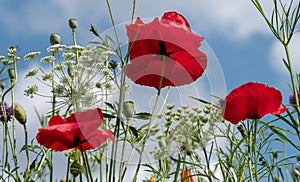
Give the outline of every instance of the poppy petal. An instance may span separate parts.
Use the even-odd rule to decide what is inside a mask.
[[[280,91],[274,88],[269,87],[263,84],[251,82],[249,82],[235,89],[225,97],[225,106],[222,112],[224,118],[234,124],[237,124],[239,121],[247,119],[259,119],[267,114],[280,114],[286,111],[286,108],[281,108],[282,97]]]
[[[166,23],[167,20],[189,27],[188,23],[183,16],[175,12],[166,12],[160,21],[157,17],[152,22],[145,24],[138,19],[135,24],[127,25],[127,33],[129,40],[129,46],[130,64],[126,65],[126,75],[133,81],[138,84],[152,87],[159,89],[168,86],[179,86],[192,83],[202,75],[206,67],[207,61],[206,55],[198,49],[203,38],[171,23]],[[159,86],[161,78],[163,83]]]

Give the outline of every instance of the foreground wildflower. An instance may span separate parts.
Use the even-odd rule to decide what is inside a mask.
[[[4,106],[6,113],[7,121],[11,121],[12,117],[12,107],[7,105],[7,104],[8,103],[4,102]],[[5,122],[5,121],[2,109],[0,107],[0,120],[1,122]]]
[[[267,114],[280,114],[286,111],[288,109],[281,107],[282,100],[282,96],[279,90],[267,86],[259,83],[249,82],[235,89],[229,94],[225,97],[225,103],[223,111],[223,117],[227,120],[236,125],[239,121],[247,119],[259,119]]]
[[[159,89],[168,86],[178,86],[191,83],[200,77],[203,73],[207,63],[207,57],[203,52],[199,50],[203,37],[196,35],[191,32],[189,24],[183,16],[175,12],[168,12],[163,15],[161,19],[155,18],[152,22],[145,24],[139,17],[134,24],[126,25],[129,42],[130,59],[131,63],[126,66],[126,74],[131,80],[138,84],[153,87]]]
[[[65,119],[58,115],[51,118],[49,122],[48,127],[44,128],[40,128],[36,138],[39,143],[47,148],[50,148],[56,151],[61,151],[70,149],[75,148],[84,151],[92,149],[97,148],[109,138],[114,142],[113,133],[108,130],[101,130],[97,128],[102,124],[103,116],[101,110],[98,108],[82,112],[76,112],[71,115]]]
[[[181,174],[180,172],[180,177],[182,182],[194,182],[193,175],[192,177],[191,169],[185,169]]]

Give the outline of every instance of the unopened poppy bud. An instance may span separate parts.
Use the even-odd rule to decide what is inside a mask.
[[[51,45],[59,44],[60,42],[60,35],[56,33],[54,33],[50,35],[50,41]]]
[[[69,27],[73,30],[75,30],[77,28],[78,24],[77,20],[73,18],[72,18],[70,19],[69,20]]]
[[[97,82],[95,86],[97,87],[95,88],[101,88],[102,86],[103,85],[99,82]]]
[[[293,172],[294,176],[299,177],[300,173],[298,169],[296,167]]]
[[[117,64],[115,60],[113,60],[109,62],[109,65],[111,69],[115,69],[117,66]]]
[[[9,78],[12,80],[15,80],[16,76],[16,73],[14,68],[10,68],[8,71]]]
[[[19,106],[21,105],[15,103],[14,106],[14,116],[19,123],[24,125],[25,123],[26,125],[27,118],[26,113],[22,107],[23,106]]]
[[[242,126],[244,125],[239,125],[237,128],[240,132],[243,137],[249,136],[248,135],[247,130]]]
[[[6,86],[7,85],[3,82],[1,82],[0,85],[1,89],[4,90]]]
[[[68,66],[68,70],[66,71],[68,71],[68,75],[72,78],[74,77],[74,65],[73,64],[69,64]]]
[[[75,161],[71,164],[70,169],[70,173],[75,177],[76,177],[80,174],[82,170],[81,171],[82,167],[81,164],[80,164],[76,161]]]
[[[278,152],[276,151],[273,152],[273,156],[276,160],[278,157]]]
[[[123,113],[127,118],[131,118],[134,114],[134,103],[131,101],[126,101],[125,103],[124,101],[123,108]]]
[[[298,162],[299,160],[300,162],[300,155],[299,154],[296,156]]]

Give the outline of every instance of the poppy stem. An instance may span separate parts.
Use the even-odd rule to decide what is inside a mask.
[[[82,150],[82,146],[80,144],[80,149],[83,160],[84,165],[86,173],[87,179],[88,181],[93,182],[93,178],[91,172],[88,162],[87,156],[86,152]]]

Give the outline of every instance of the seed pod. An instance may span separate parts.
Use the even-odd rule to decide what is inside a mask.
[[[81,163],[80,165],[77,161],[75,161],[71,164],[70,169],[70,173],[75,177],[76,177],[81,173],[82,169]]]
[[[4,90],[6,86],[5,82],[1,82],[0,85],[1,89]]]
[[[68,71],[68,75],[72,78],[74,77],[74,65],[73,64],[69,64],[68,66],[68,70],[66,71]]]
[[[131,101],[126,101],[125,103],[124,101],[123,108],[123,113],[127,118],[131,118],[134,114],[134,103]]]
[[[69,27],[73,30],[75,30],[77,28],[78,24],[77,20],[73,18],[72,18],[70,19],[69,20]]]
[[[9,70],[8,68],[8,73],[9,77],[11,80],[15,80],[16,76],[16,73],[14,68],[10,68]]]
[[[60,42],[60,35],[58,33],[54,33],[50,35],[50,41],[51,45],[59,44]]]
[[[15,103],[14,106],[14,116],[19,123],[24,125],[25,123],[26,125],[27,118],[26,113],[22,107],[23,106],[19,106],[21,105]]]

